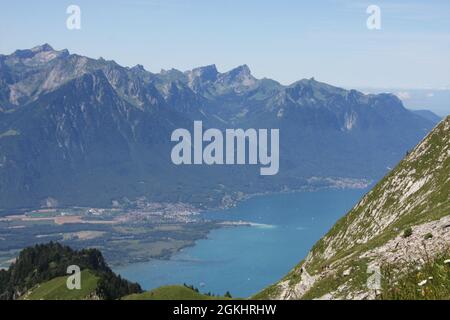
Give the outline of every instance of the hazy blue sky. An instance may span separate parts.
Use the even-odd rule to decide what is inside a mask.
[[[346,1],[342,0],[310,1],[279,0],[275,1],[253,0],[199,0],[195,1],[183,0],[94,0],[50,1],[0,0],[0,53],[8,54],[18,48],[27,48],[47,42],[57,49],[67,48],[71,51],[96,58],[101,56],[127,66],[142,64],[150,71],[157,72],[162,68],[190,69],[197,66],[215,63],[221,72],[242,64],[247,63],[256,77],[269,77],[286,84],[302,78],[314,77],[318,80],[341,86],[352,87],[440,88],[450,86],[450,1],[404,1],[400,0],[378,1]],[[82,30],[71,31],[66,28],[66,9],[69,4],[80,5],[82,12]],[[368,30],[366,26],[367,14],[366,9],[371,3],[381,7],[381,30]]]

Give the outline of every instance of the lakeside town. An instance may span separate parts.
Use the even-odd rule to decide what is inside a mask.
[[[39,243],[54,241],[59,241],[76,248],[94,247],[102,250],[111,265],[122,264],[145,261],[152,259],[167,259],[174,253],[186,247],[194,244],[197,240],[206,238],[208,234],[212,229],[237,225],[246,225],[242,223],[219,221],[213,221],[202,218],[198,210],[188,204],[182,203],[163,203],[149,202],[144,198],[140,198],[134,201],[115,202],[112,208],[90,208],[82,207],[60,208],[42,208],[28,211],[18,214],[5,215],[0,217],[0,267],[5,268],[14,260],[15,256],[22,248]]]

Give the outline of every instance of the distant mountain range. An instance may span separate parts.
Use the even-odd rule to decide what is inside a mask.
[[[360,91],[373,94],[383,92],[390,92],[398,96],[404,104],[407,109],[416,110],[426,109],[431,111],[440,117],[444,117],[450,113],[450,109],[447,102],[450,101],[450,86],[444,86],[440,88],[424,88],[426,89],[408,88],[358,88]]]
[[[433,119],[407,110],[396,96],[389,94],[366,95],[354,90],[346,90],[310,79],[304,79],[287,86],[270,79],[256,79],[245,64],[222,74],[213,65],[182,72],[174,69],[157,73],[148,72],[140,65],[130,68],[102,59],[94,59],[70,53],[66,50],[58,51],[47,44],[30,49],[16,51],[9,55],[0,55],[0,205],[2,209],[45,206],[111,206],[113,202],[122,204],[142,196],[151,201],[183,201],[202,207],[222,205],[225,199],[236,199],[245,194],[324,186],[363,179],[379,179],[431,130],[434,124]],[[202,120],[205,127],[224,128],[280,128],[280,170],[278,175],[261,177],[256,166],[175,166],[170,162],[171,132],[177,128],[192,128],[193,120]]]

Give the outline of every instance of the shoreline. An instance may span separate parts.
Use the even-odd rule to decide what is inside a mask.
[[[238,198],[234,198],[229,195],[225,195],[224,197],[228,196],[231,201],[230,204],[221,205],[217,207],[212,206],[205,209],[199,209],[199,213],[206,211],[210,211],[225,210],[230,209],[242,202],[256,197],[262,196],[282,194],[288,194],[304,192],[316,192],[327,189],[332,190],[362,190],[367,188],[376,181],[372,179],[352,179],[354,183],[358,182],[357,184],[349,185],[351,184],[344,185],[337,184],[320,186],[306,185],[302,187],[293,189],[288,189],[276,191],[269,191],[252,193],[244,194]]]
[[[205,237],[198,238],[183,246],[166,255],[159,257],[151,257],[147,259],[143,259],[138,261],[131,261],[120,263],[116,263],[109,261],[107,262],[112,268],[125,267],[133,264],[140,263],[145,263],[153,261],[169,261],[172,257],[186,249],[193,247],[197,244],[198,241],[204,240],[208,240],[211,232],[215,230],[220,230],[225,228],[242,227],[255,227],[263,224],[260,224],[243,221],[217,221],[216,227],[210,229],[207,233]]]
[[[192,207],[194,215],[200,215],[206,212],[211,211],[228,210],[234,208],[243,202],[257,197],[283,194],[287,194],[309,192],[317,192],[323,190],[361,190],[366,188],[374,181],[364,180],[357,180],[358,184],[353,180],[353,184],[339,184],[320,186],[313,186],[309,185],[294,189],[288,189],[276,191],[270,191],[247,194],[240,194],[236,197],[228,196],[226,203],[221,205],[204,208],[196,208],[186,203],[186,205]],[[120,261],[117,259],[108,259],[112,267],[116,268],[138,263],[143,263],[155,260],[168,261],[175,255],[187,248],[195,246],[199,240],[203,240],[208,239],[209,235],[213,230],[229,227],[271,227],[255,223],[248,221],[234,221],[207,219],[202,218],[198,223],[202,224],[206,227],[209,222],[213,224],[205,232],[204,236],[188,240],[185,240],[186,244],[182,245],[178,248],[170,249],[159,255],[146,257],[143,255],[141,259],[127,259]],[[50,208],[39,208],[33,209],[33,211],[62,210],[69,208],[80,209],[83,207],[76,207]],[[6,259],[2,263],[0,268],[8,268]],[[97,246],[93,245],[85,248],[104,248],[104,246]],[[9,216],[3,216],[3,220]],[[5,256],[8,257],[15,258],[12,256]]]
[[[228,210],[233,208],[243,202],[257,197],[273,195],[289,194],[305,192],[318,192],[322,190],[362,190],[368,188],[374,181],[368,181],[364,186],[354,187],[329,186],[313,187],[270,192],[263,192],[251,194],[248,194],[238,200],[234,201],[232,205],[216,207],[205,209],[199,209],[198,213],[200,214],[210,211]],[[131,264],[138,263],[145,263],[153,260],[160,261],[168,261],[175,255],[187,248],[194,247],[197,243],[197,241],[208,239],[209,234],[214,230],[230,227],[253,227],[272,228],[272,225],[251,222],[249,221],[235,221],[217,220],[217,227],[210,229],[205,237],[200,238],[193,240],[191,244],[184,246],[168,255],[163,258],[151,258],[136,262],[129,262],[121,263],[118,265],[113,265],[116,266],[124,267]]]

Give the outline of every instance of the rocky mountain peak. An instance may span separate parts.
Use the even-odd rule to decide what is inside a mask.
[[[31,51],[36,53],[41,52],[55,51],[52,46],[51,47],[48,43],[44,43],[46,44],[36,46],[31,49]]]
[[[215,81],[219,72],[218,71],[215,64],[211,64],[213,65],[202,66],[204,67],[199,67],[194,69],[188,73],[191,78],[199,78],[203,81]]]
[[[245,91],[250,88],[254,88],[257,84],[257,79],[253,77],[250,70],[248,66],[244,64],[225,73],[219,75],[218,81],[223,87],[223,85],[233,89],[237,93],[241,93]]]
[[[136,71],[146,71],[143,65],[139,64],[136,65],[131,68],[131,70]]]
[[[17,61],[14,63],[22,63],[29,66],[35,66],[39,65],[44,64],[58,57],[66,57],[70,55],[69,51],[66,49],[59,51],[55,50],[48,44],[44,44],[42,45],[36,46],[30,49],[21,50],[17,50],[10,56]]]
[[[233,69],[226,74],[230,75],[232,77],[252,77],[251,71],[248,65],[244,64]]]

